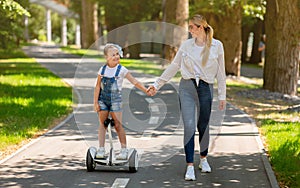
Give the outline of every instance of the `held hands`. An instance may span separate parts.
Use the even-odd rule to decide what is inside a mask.
[[[147,89],[147,95],[152,96],[153,96],[157,93],[157,89],[152,85],[150,85]]]

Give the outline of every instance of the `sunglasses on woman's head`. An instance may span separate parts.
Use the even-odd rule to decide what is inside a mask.
[[[189,25],[188,28],[190,30],[194,29],[194,27],[195,25],[198,29],[201,25],[193,24],[193,25]]]

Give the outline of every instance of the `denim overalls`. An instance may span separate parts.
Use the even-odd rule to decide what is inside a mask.
[[[111,78],[107,77],[104,76],[105,70],[107,66],[108,65],[104,65],[101,72],[101,88],[99,98],[100,109],[102,110],[111,111],[120,111],[121,109],[120,105],[121,107],[122,96],[121,92],[118,87],[117,82],[118,77],[122,66],[120,65],[118,65],[116,72],[114,77]]]

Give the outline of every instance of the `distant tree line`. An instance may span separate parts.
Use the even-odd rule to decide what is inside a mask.
[[[242,62],[246,62],[256,64],[260,63],[260,55],[257,49],[262,34],[266,34],[267,38],[266,43],[266,55],[264,69],[264,88],[270,90],[293,95],[297,94],[299,74],[300,25],[300,17],[299,4],[297,0],[288,0],[284,1],[276,0],[212,0],[208,1],[204,0],[128,0],[124,1],[98,0],[57,0],[55,1],[66,5],[80,16],[79,20],[81,27],[81,44],[82,48],[88,48],[101,36],[119,27],[130,23],[144,21],[163,21],[187,27],[187,20],[189,16],[198,13],[207,17],[208,21],[215,30],[215,37],[219,39],[223,42],[225,51],[226,73],[231,75],[240,76],[240,67]],[[30,28],[41,28],[39,29],[31,29],[31,36],[44,36],[39,33],[44,30],[41,26],[45,25],[41,11],[29,4],[28,0],[0,0],[0,28],[1,48],[7,48],[11,43],[16,44],[23,39],[24,21],[24,16],[30,16],[34,20]],[[164,45],[161,55],[165,58],[171,60],[176,52],[176,48]],[[128,51],[131,58],[139,58],[141,48],[141,44],[136,44],[129,47]],[[139,32],[129,31],[127,37],[139,37]],[[61,27],[57,18],[57,28]],[[249,44],[249,40],[250,32],[252,37]],[[171,37],[170,31],[167,36]],[[60,32],[58,28],[56,32]]]

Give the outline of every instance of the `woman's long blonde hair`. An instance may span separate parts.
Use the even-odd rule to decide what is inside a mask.
[[[202,66],[205,66],[208,60],[213,37],[213,29],[207,22],[205,17],[201,15],[197,14],[190,19],[194,24],[198,25],[202,25],[204,29],[206,36],[206,44],[204,49],[201,54],[202,56]]]

